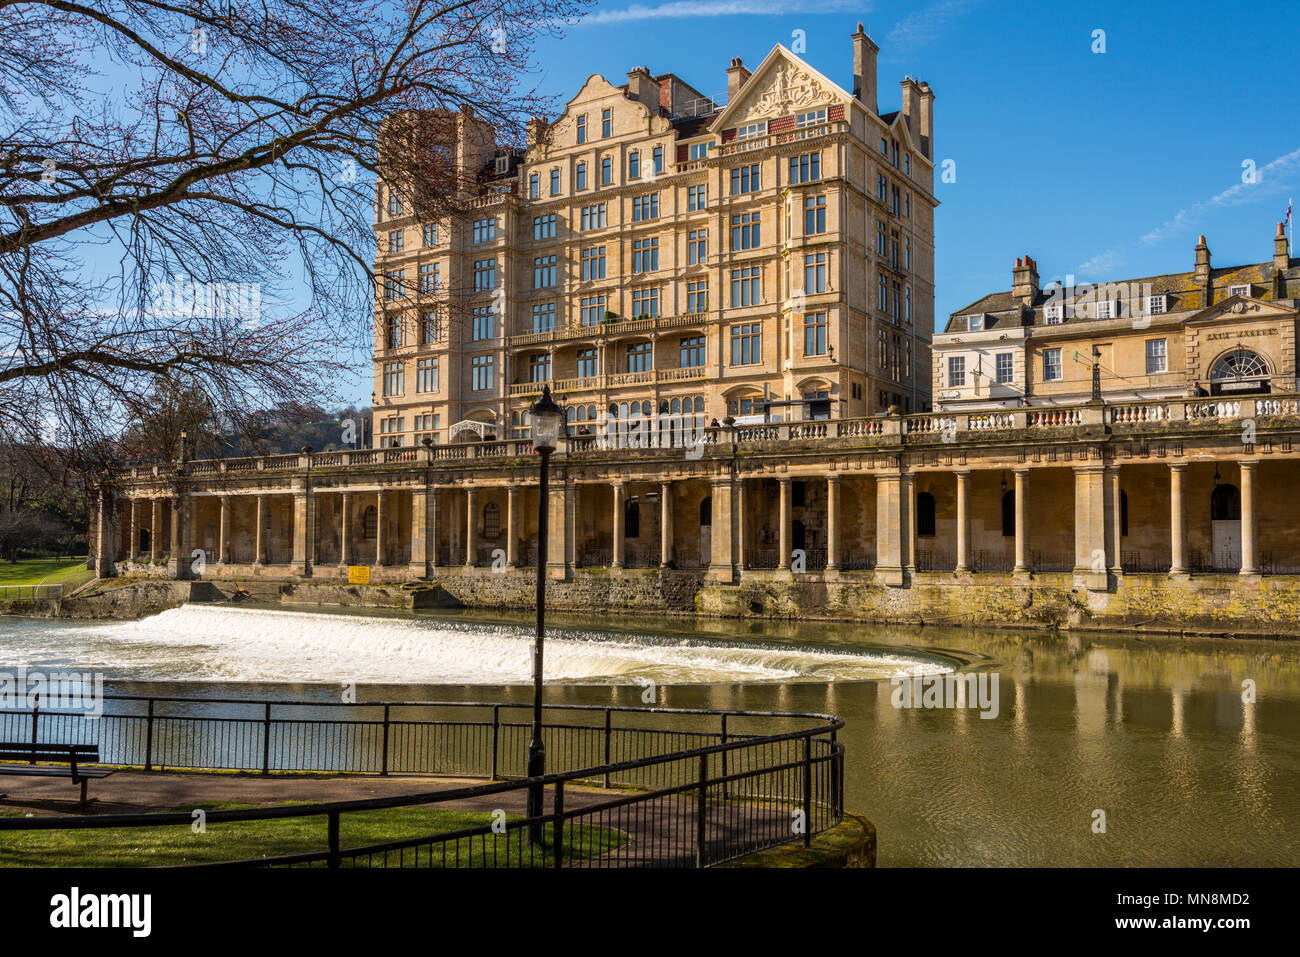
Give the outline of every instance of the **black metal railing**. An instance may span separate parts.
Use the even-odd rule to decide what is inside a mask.
[[[530,725],[526,703],[406,702],[342,703],[106,695],[103,717],[39,708],[0,712],[0,739],[99,744],[103,763],[154,769],[392,773],[422,773],[481,777],[493,783],[368,800],[207,811],[208,825],[296,818],[322,818],[321,848],[300,853],[221,863],[268,866],[708,866],[814,835],[841,822],[843,809],[843,747],[835,738],[844,721],[824,714],[570,705],[547,705],[544,738],[550,775],[522,779]],[[377,844],[344,846],[339,822],[382,809],[454,805],[495,795],[522,808],[526,789],[539,784],[550,791],[548,811]],[[0,817],[0,831],[191,826],[188,812],[31,818]],[[612,792],[565,791],[573,783],[621,789]]]

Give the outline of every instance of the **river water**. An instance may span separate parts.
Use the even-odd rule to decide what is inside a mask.
[[[832,712],[846,718],[846,805],[877,824],[880,866],[1041,865],[1300,865],[1300,643],[880,626],[551,615],[547,646],[548,700],[636,706],[653,681],[660,706]],[[531,626],[529,615],[471,613],[391,614],[189,605],[142,621],[101,623],[0,618],[0,666],[103,672],[112,691],[336,699],[340,682],[358,682],[360,699],[524,700],[529,692]],[[997,678],[997,714],[972,698],[962,707],[896,708],[895,679],[919,685],[953,671]]]

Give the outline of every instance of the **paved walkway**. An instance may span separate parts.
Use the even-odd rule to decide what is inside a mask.
[[[44,815],[115,814],[154,812],[226,801],[257,806],[286,803],[343,801],[447,790],[489,782],[479,779],[418,776],[307,775],[121,771],[105,779],[90,782],[90,801],[85,806],[77,803],[78,788],[66,779],[0,776],[0,809]],[[694,865],[698,802],[688,793],[630,803],[576,819],[572,824],[611,827],[629,834],[631,840],[618,849],[582,863],[587,866],[630,866],[677,867]],[[776,808],[711,800],[704,836],[712,857],[725,848],[734,848],[759,831],[771,835],[789,828],[789,813]],[[449,801],[440,807],[488,812],[500,809],[513,816],[525,813],[526,792],[519,790]],[[588,808],[641,793],[566,784],[565,810]],[[553,789],[547,789],[543,807],[549,812],[553,807]]]

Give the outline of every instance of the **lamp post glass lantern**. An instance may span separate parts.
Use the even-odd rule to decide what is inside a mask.
[[[547,385],[541,397],[530,409],[532,443],[540,456],[537,576],[536,587],[536,628],[533,652],[533,676],[534,694],[532,732],[527,757],[527,777],[537,777],[545,774],[545,751],[542,739],[542,699],[545,599],[545,579],[548,548],[549,476],[549,456],[556,449],[564,411],[555,403]],[[540,844],[543,789],[539,784],[529,788],[527,802],[527,817],[536,821],[529,825],[530,841]]]

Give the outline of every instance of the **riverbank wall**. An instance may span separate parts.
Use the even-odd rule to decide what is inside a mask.
[[[547,599],[550,609],[594,614],[700,616],[737,619],[838,620],[879,624],[973,626],[1075,631],[1135,631],[1163,634],[1300,637],[1300,575],[1248,579],[1226,574],[1175,579],[1157,574],[1122,575],[1110,591],[1098,592],[1079,586],[1070,573],[1045,573],[1022,579],[999,575],[957,576],[945,573],[918,573],[905,588],[875,582],[868,573],[748,572],[742,585],[710,583],[703,570],[653,569],[576,569],[569,578],[548,580]],[[331,580],[214,578],[188,582],[153,578],[99,579],[58,603],[12,603],[3,613],[76,618],[137,618],[191,602],[267,602],[295,606],[350,606],[412,611],[441,608],[522,609],[533,608],[536,574],[530,569],[502,570],[445,568],[436,580],[360,585]]]

